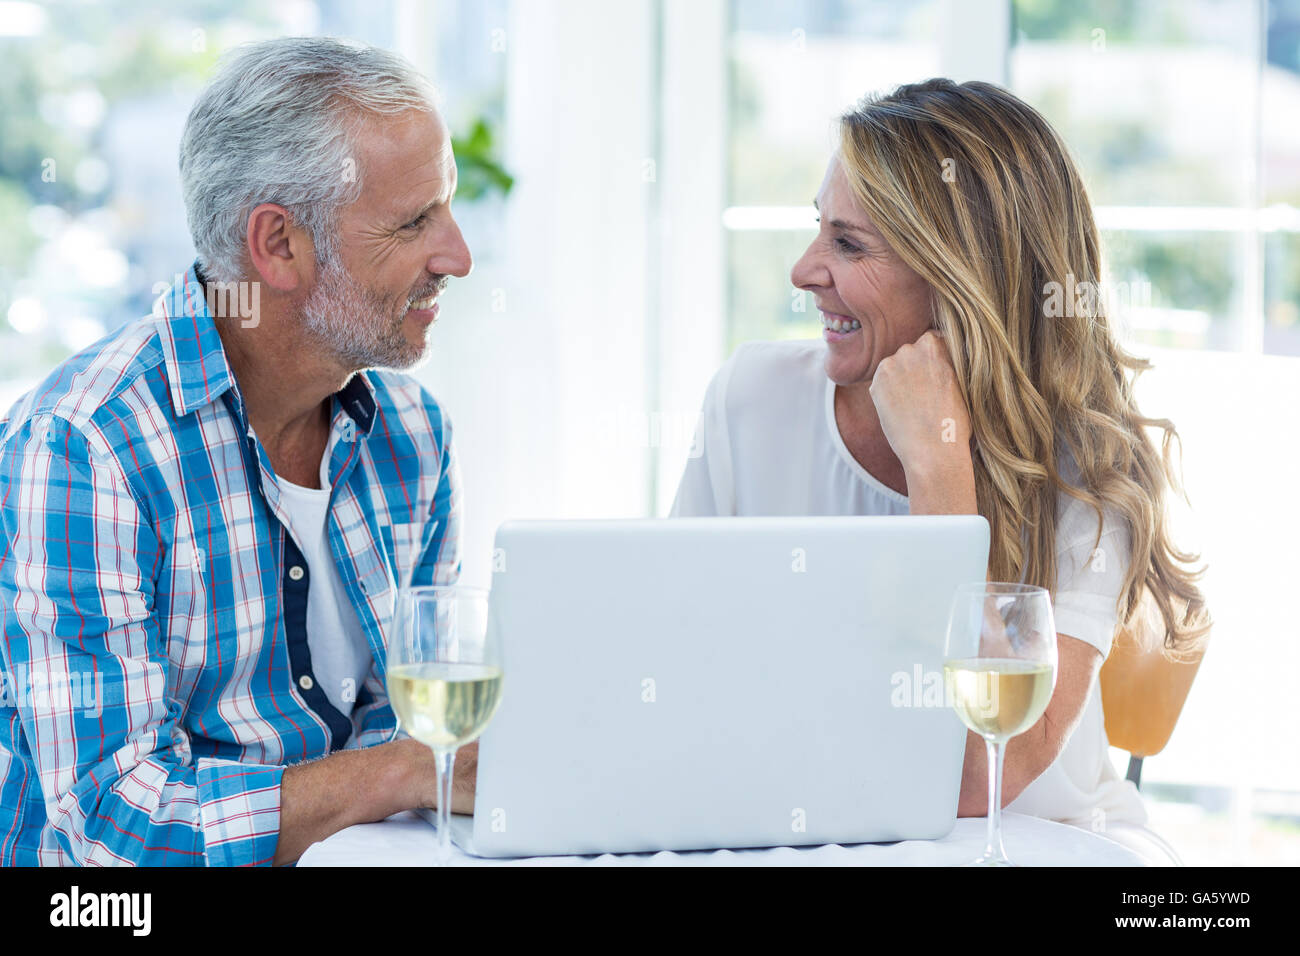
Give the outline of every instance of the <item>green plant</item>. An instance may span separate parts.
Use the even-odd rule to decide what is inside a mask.
[[[463,137],[452,136],[452,144],[458,171],[457,199],[473,202],[495,191],[504,196],[508,195],[514,183],[514,178],[506,171],[495,154],[495,139],[493,131],[486,120],[481,117],[476,119],[468,135]]]

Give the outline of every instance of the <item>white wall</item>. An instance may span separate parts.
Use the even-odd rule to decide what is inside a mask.
[[[1296,596],[1300,591],[1300,443],[1296,420],[1300,405],[1300,359],[1272,355],[1141,349],[1157,366],[1138,380],[1137,398],[1144,415],[1171,418],[1182,436],[1184,472],[1191,506],[1174,510],[1179,547],[1202,551],[1209,568],[1203,586],[1217,623],[1184,711],[1165,750],[1144,762],[1142,780],[1300,790],[1300,713],[1294,705],[1295,675],[1300,669],[1300,617],[1296,612]]]
[[[656,245],[657,312],[651,324],[651,356],[655,363],[648,402],[659,428],[648,440],[652,445],[654,483],[651,513],[664,516],[669,510],[689,452],[695,426],[707,383],[724,358],[726,264],[724,235],[721,225],[726,196],[725,175],[727,121],[725,9],[720,1],[668,0],[665,4],[660,71],[658,195],[654,234]]]
[[[614,427],[619,412],[644,408],[649,186],[643,179],[644,162],[651,157],[653,85],[652,8],[648,1],[608,4],[585,0],[532,0],[513,5],[506,40],[508,61],[506,166],[517,178],[499,235],[502,251],[494,261],[479,261],[470,277],[450,284],[432,341],[434,356],[418,373],[453,417],[466,494],[464,581],[489,583],[492,535],[505,518],[636,516],[647,512],[647,447]],[[473,252],[475,235],[465,236]]]

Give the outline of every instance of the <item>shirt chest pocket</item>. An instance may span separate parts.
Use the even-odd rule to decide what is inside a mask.
[[[212,581],[232,580],[232,572],[226,565],[228,556],[184,534],[174,543],[165,581],[165,600],[158,602],[162,618],[159,622],[168,657],[179,667],[172,676],[181,678],[182,683],[191,683],[210,668],[218,670],[235,662],[240,652],[240,631],[254,637],[263,622],[261,612],[254,613],[252,620],[241,620],[232,608],[223,606],[219,593],[213,594]],[[189,696],[186,687],[173,687],[170,692]],[[253,638],[254,651],[259,642]]]
[[[364,619],[369,612],[373,612],[380,632],[386,635],[396,608],[398,591],[407,581],[414,560],[418,560],[420,525],[404,523],[389,524],[380,522],[378,526],[379,535],[374,547],[363,550],[356,556],[355,563],[365,606],[357,609]]]

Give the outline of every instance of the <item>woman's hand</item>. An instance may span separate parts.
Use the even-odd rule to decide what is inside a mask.
[[[905,345],[879,363],[869,389],[885,436],[907,472],[924,472],[933,464],[969,456],[970,418],[958,387],[955,372],[941,334],[931,329],[914,343]]]
[[[970,448],[971,420],[957,383],[956,374],[941,334],[931,329],[913,343],[904,345],[879,364],[869,388],[885,437],[904,468],[912,514],[976,513],[973,468]]]

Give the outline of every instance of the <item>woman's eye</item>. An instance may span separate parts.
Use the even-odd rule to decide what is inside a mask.
[[[861,251],[859,247],[853,243],[843,238],[836,238],[834,241],[837,248],[846,253],[857,253]]]

